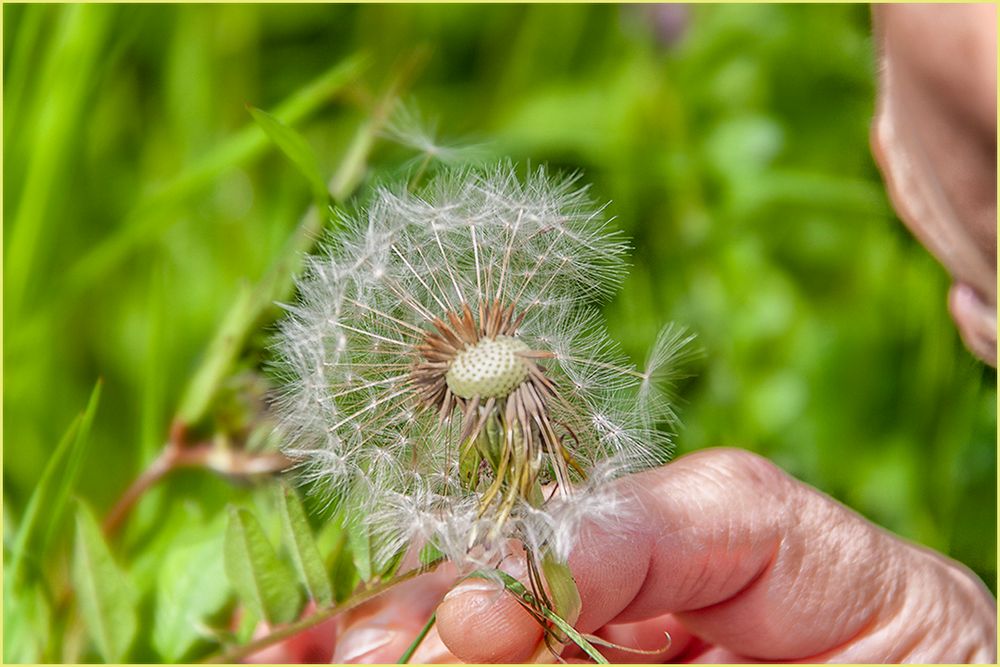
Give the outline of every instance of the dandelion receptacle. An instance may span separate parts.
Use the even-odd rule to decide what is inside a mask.
[[[565,562],[584,522],[620,521],[623,504],[613,481],[624,474],[657,465],[668,459],[673,409],[663,385],[688,349],[690,337],[677,327],[665,326],[642,369],[632,364],[605,332],[599,306],[617,290],[626,272],[627,243],[574,178],[558,178],[539,168],[520,179],[512,165],[444,172],[417,192],[382,187],[364,210],[348,218],[327,252],[311,258],[299,285],[300,297],[281,326],[278,349],[286,385],[278,404],[288,454],[335,496],[355,509],[373,537],[377,558],[388,561],[413,544],[429,543],[460,566],[493,565],[517,543],[538,563],[547,558]]]

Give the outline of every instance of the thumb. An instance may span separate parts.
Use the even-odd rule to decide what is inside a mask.
[[[767,460],[740,450],[715,449],[689,455],[665,467],[634,476],[623,483],[635,500],[634,516],[619,527],[593,527],[583,534],[569,561],[584,603],[577,629],[588,634],[608,623],[630,623],[672,613],[698,636],[737,655],[766,660],[820,659],[846,662],[991,660],[995,654],[995,605],[985,588],[959,565],[893,537],[822,494],[786,475]],[[529,654],[541,637],[515,614],[522,611],[476,585],[456,587],[438,607],[439,634],[452,653],[468,662],[509,662]],[[500,655],[497,646],[511,653]]]

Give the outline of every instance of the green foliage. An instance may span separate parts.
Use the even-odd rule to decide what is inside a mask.
[[[374,577],[376,572],[372,561],[371,544],[371,538],[365,525],[357,522],[347,524],[347,538],[356,571],[363,582],[370,582]]]
[[[574,624],[582,608],[582,603],[576,582],[568,566],[564,563],[558,561],[547,555],[543,560],[542,569],[545,581],[548,585],[554,613]]]
[[[4,662],[8,664],[17,663],[21,664],[38,662],[44,654],[52,631],[50,619],[52,612],[47,598],[41,586],[33,584],[19,586],[16,590],[10,586],[4,586],[3,653]],[[12,580],[5,567],[5,581]]]
[[[100,397],[101,382],[97,382],[92,392],[86,408],[71,424],[56,448],[31,496],[14,540],[9,574],[11,583],[19,583],[23,568],[31,553],[42,556],[47,553],[63,516],[70,490],[74,486]]]
[[[329,576],[322,561],[322,558],[307,521],[306,514],[296,493],[289,489],[278,489],[278,504],[283,526],[283,535],[301,580],[304,584],[312,600],[320,606],[327,606],[332,603],[333,597]]]
[[[249,107],[249,111],[255,121],[308,181],[313,189],[313,193],[318,205],[322,207],[329,198],[324,178],[320,169],[320,163],[313,149],[302,135],[288,127],[275,117],[260,109]]]
[[[225,571],[231,584],[247,607],[256,617],[264,619],[270,624],[286,623],[294,619],[302,608],[302,597],[293,574],[286,564],[279,559],[255,516],[247,510],[231,508],[224,546],[225,560]]]
[[[157,579],[157,602],[153,628],[152,642],[159,655],[169,662],[179,662],[197,641],[205,638],[205,628],[209,627],[208,619],[222,608],[230,596],[223,560],[223,541],[220,535],[213,535],[202,541],[173,548],[164,560]]]
[[[92,659],[199,660],[233,640],[246,642],[261,618],[294,618],[304,598],[344,601],[359,584],[388,576],[372,565],[370,539],[321,494],[275,498],[273,478],[233,472],[221,477],[207,468],[172,472],[141,498],[119,532],[102,537],[95,519],[83,509],[71,529],[70,498],[82,497],[103,516],[181,425],[186,445],[212,444],[214,472],[230,462],[275,454],[266,398],[278,382],[268,369],[268,335],[280,311],[274,304],[292,299],[292,278],[304,253],[331,230],[326,191],[337,207],[350,205],[360,185],[421,176],[435,167],[428,155],[390,140],[384,130],[400,97],[435,121],[439,135],[483,141],[476,155],[581,171],[634,242],[633,269],[621,294],[605,308],[611,332],[639,362],[665,320],[676,320],[696,333],[705,354],[681,383],[680,453],[722,444],[752,448],[889,529],[968,564],[994,590],[996,585],[996,373],[971,360],[949,322],[945,301],[948,276],[895,219],[866,144],[873,109],[873,61],[868,8],[850,5],[700,5],[676,9],[673,21],[686,24],[679,37],[657,32],[647,6],[4,5],[4,660],[77,662]]]
[[[124,661],[137,631],[137,618],[134,596],[125,575],[114,560],[97,523],[90,510],[81,505],[77,514],[77,527],[73,560],[72,577],[81,615],[91,638],[106,662],[117,663]]]

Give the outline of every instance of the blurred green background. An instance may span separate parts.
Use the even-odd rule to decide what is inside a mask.
[[[180,396],[242,284],[257,281],[275,260],[312,199],[309,184],[252,123],[247,104],[278,113],[305,135],[328,175],[344,157],[353,136],[401,70],[412,69],[400,98],[433,122],[444,141],[475,142],[482,159],[502,157],[581,172],[635,243],[634,271],[607,311],[612,332],[638,360],[665,320],[677,320],[696,332],[706,353],[678,389],[683,400],[679,452],[723,444],[755,450],[891,530],[962,560],[996,590],[996,375],[965,352],[946,311],[947,275],[894,217],[868,149],[875,69],[866,5],[545,6],[235,6],[78,6],[4,5],[4,536],[7,549],[47,460],[100,377],[103,396],[72,493],[103,514],[161,447]],[[127,569],[156,571],[159,555],[138,547],[182,507],[211,524],[226,502],[249,491],[202,470],[171,476],[135,519],[120,551]],[[260,390],[272,309],[266,313],[206,427],[243,418]],[[391,177],[413,154],[381,136],[373,146],[364,182]],[[323,73],[360,51],[369,62],[347,85],[333,85]],[[50,552],[30,554],[36,568],[60,570],[68,535],[55,535]],[[134,658],[158,659],[140,647]]]

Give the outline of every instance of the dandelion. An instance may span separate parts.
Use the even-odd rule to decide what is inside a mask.
[[[418,193],[380,188],[365,211],[343,220],[343,228],[322,256],[311,258],[299,283],[300,299],[281,326],[278,348],[286,383],[279,405],[288,454],[350,508],[372,535],[382,563],[416,542],[429,542],[458,564],[495,563],[514,539],[529,553],[566,559],[584,522],[621,522],[621,500],[610,483],[623,474],[657,465],[670,455],[670,438],[660,427],[674,418],[662,380],[674,370],[690,338],[673,326],[663,329],[643,370],[637,369],[605,333],[598,307],[618,288],[625,274],[626,242],[573,178],[553,178],[541,168],[519,181],[511,164],[484,171],[457,170],[436,177]]]

